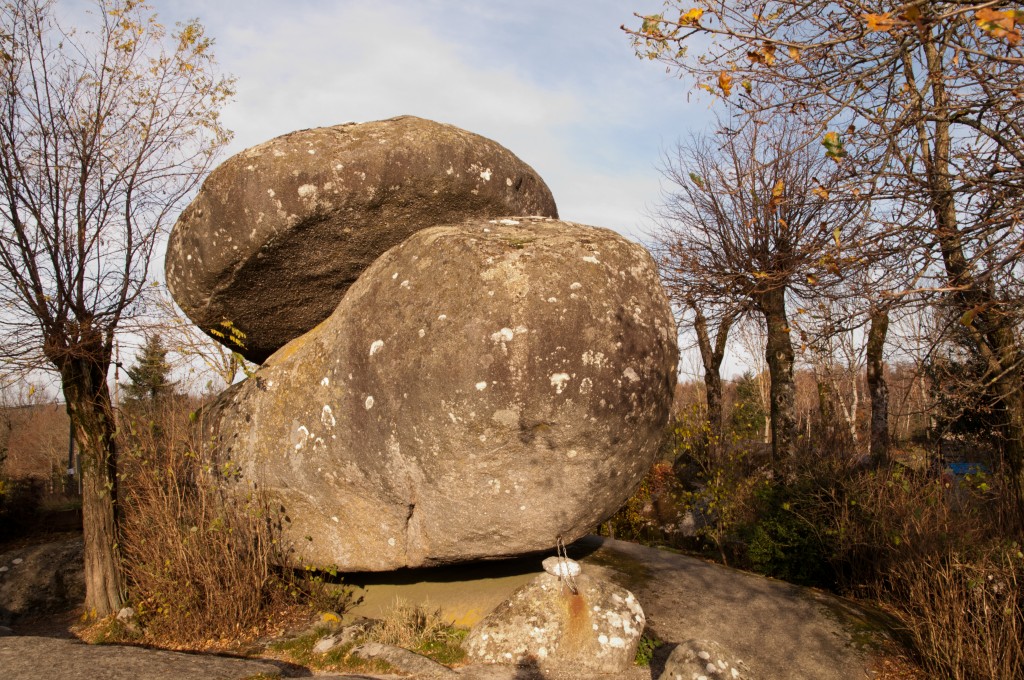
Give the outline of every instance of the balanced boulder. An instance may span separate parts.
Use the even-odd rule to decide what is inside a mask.
[[[177,303],[200,328],[237,350],[252,361],[261,362],[287,342],[304,333],[329,316],[351,284],[379,255],[423,227],[455,223],[471,217],[493,217],[511,214],[557,217],[555,202],[547,186],[532,168],[496,142],[449,125],[406,116],[382,121],[297,131],[246,150],[225,161],[210,175],[192,204],[183,212],[170,235],[165,266],[167,283]]]
[[[624,503],[654,460],[666,423],[676,378],[676,324],[647,250],[611,231],[543,218],[506,218],[424,229],[383,255],[365,271],[326,321],[276,352],[252,378],[226,392],[207,414],[220,461],[240,473],[239,485],[255,485],[283,510],[285,532],[302,564],[374,571],[517,555],[552,547],[559,535],[567,543],[587,533]]]

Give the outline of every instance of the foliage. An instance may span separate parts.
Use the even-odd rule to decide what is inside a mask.
[[[747,527],[747,559],[755,572],[801,585],[835,588],[836,580],[832,567],[832,558],[835,548],[827,531],[809,515],[818,510],[810,501],[814,491],[806,487],[814,480],[801,480],[796,484],[780,484],[766,481],[756,489],[754,511],[757,520]]]
[[[649,629],[645,629],[643,632],[639,641],[634,661],[637,666],[645,667],[649,667],[653,659],[656,650],[660,647],[664,646],[665,642],[659,638]]]
[[[681,508],[680,499],[683,491],[670,463],[660,462],[654,465],[643,478],[638,488],[618,511],[601,526],[601,532],[612,537],[627,540],[638,540],[645,543],[658,544],[665,542],[677,529],[677,524],[681,517]]]
[[[122,385],[127,398],[134,401],[146,400],[153,401],[173,393],[175,383],[170,380],[171,366],[167,359],[168,352],[160,335],[153,333],[146,336],[145,343],[137,357],[134,365],[126,369],[130,382]]]

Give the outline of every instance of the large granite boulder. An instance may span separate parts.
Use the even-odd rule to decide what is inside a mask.
[[[516,555],[552,547],[559,535],[567,542],[582,536],[621,506],[653,462],[666,424],[676,378],[677,351],[674,319],[648,252],[612,231],[541,218],[472,221],[422,230],[378,258],[353,285],[329,319],[275,353],[253,377],[225,393],[206,415],[222,461],[285,508],[285,531],[303,563],[351,570],[385,570]]]
[[[314,327],[332,313],[351,283],[381,254],[423,227],[460,222],[470,217],[493,217],[512,214],[558,217],[551,191],[533,169],[496,142],[452,126],[407,116],[382,121],[305,130],[288,134],[239,153],[213,171],[190,206],[183,212],[170,235],[165,266],[167,283],[177,303],[196,324],[209,334],[232,337],[221,324],[225,321],[244,334],[243,348],[228,344],[258,363],[289,341]]]

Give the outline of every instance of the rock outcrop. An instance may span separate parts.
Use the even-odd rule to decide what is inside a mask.
[[[547,219],[517,218],[473,221],[421,230],[380,257],[363,273],[328,320],[276,352],[253,377],[224,394],[207,415],[220,454],[239,470],[242,486],[256,484],[285,514],[285,533],[304,564],[374,571],[516,555],[549,548],[560,535],[567,543],[583,535],[620,507],[652,464],[666,422],[676,377],[677,352],[674,319],[648,252],[611,231]]]
[[[545,572],[517,590],[482,621],[473,627],[463,643],[469,659],[481,663],[535,665],[542,669],[572,669],[584,677],[594,674],[617,677],[632,666],[645,623],[643,610],[633,594],[618,586],[583,573],[567,579]],[[578,565],[570,560],[564,562],[570,565]]]
[[[85,595],[85,581],[82,569],[83,547],[82,538],[72,538],[58,542],[27,546],[0,554],[0,623],[7,623],[42,614],[67,611],[81,604]]]
[[[673,649],[658,680],[753,680],[748,668],[743,662],[727,652],[721,645],[713,641],[697,640],[691,639],[681,643]]]
[[[408,116],[370,123],[344,125],[293,132],[237,154],[213,171],[190,206],[181,215],[169,238],[165,277],[176,302],[201,329],[222,341],[232,338],[222,322],[245,334],[241,345],[226,343],[252,361],[261,362],[285,343],[305,333],[330,315],[350,285],[377,257],[421,228],[460,222],[466,218],[523,215],[558,217],[554,199],[540,176],[508,150],[491,140],[452,126]]]

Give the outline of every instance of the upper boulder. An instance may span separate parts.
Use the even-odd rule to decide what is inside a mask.
[[[236,348],[248,359],[261,363],[274,351],[328,318],[352,283],[378,256],[422,228],[477,218],[517,215],[558,216],[550,190],[534,170],[498,143],[460,128],[409,116],[381,121],[304,130],[284,135],[235,155],[214,170],[171,231],[166,260],[166,280],[174,298],[189,317],[209,334],[225,321],[244,334],[244,348]]]

